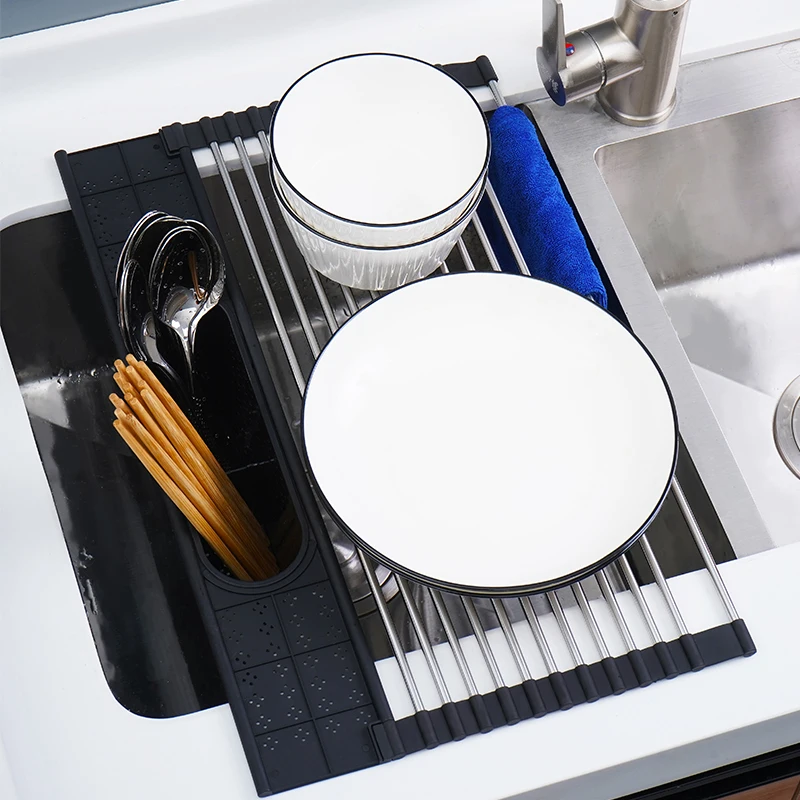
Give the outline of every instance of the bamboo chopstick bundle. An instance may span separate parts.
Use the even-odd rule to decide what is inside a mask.
[[[169,497],[237,577],[242,580],[263,580],[278,573],[278,568],[267,537],[229,478],[195,428],[147,365],[128,354],[127,364],[117,359],[114,378],[123,395],[111,394],[110,399],[115,408],[114,427]]]

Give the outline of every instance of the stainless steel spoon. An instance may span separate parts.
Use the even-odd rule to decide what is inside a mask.
[[[115,277],[115,284],[120,288],[122,281],[122,274],[125,266],[131,257],[131,251],[138,246],[143,231],[154,221],[168,216],[165,212],[157,211],[149,211],[136,223],[130,232],[125,242],[119,255]]]
[[[122,266],[118,283],[118,318],[124,344],[127,350],[137,358],[158,366],[176,386],[181,387],[181,381],[174,369],[159,350],[157,339],[157,322],[151,311],[147,294],[147,287],[142,267],[134,259],[128,259]]]
[[[203,288],[204,294],[201,304],[190,323],[189,334],[190,347],[193,351],[197,327],[202,317],[217,305],[224,290],[226,275],[225,265],[221,249],[215,237],[207,227],[198,221],[191,220],[187,221],[203,238],[210,257],[211,267],[207,287]]]
[[[140,330],[140,335],[143,349],[146,354],[146,360],[158,366],[166,373],[176,386],[182,387],[182,383],[177,373],[161,353],[158,347],[157,334],[157,321],[152,312],[148,312],[143,318]]]
[[[191,389],[193,369],[193,352],[197,326],[201,318],[217,304],[224,288],[225,270],[220,249],[210,231],[199,222],[186,221],[186,223],[170,230],[162,240],[155,253],[149,273],[149,289],[152,308],[156,317],[176,333],[183,351]]]
[[[134,335],[134,326],[131,321],[132,314],[131,299],[134,293],[131,286],[139,269],[138,262],[129,259],[121,263],[117,273],[117,286],[118,302],[117,309],[119,325],[125,348],[140,360],[145,357],[139,338]]]

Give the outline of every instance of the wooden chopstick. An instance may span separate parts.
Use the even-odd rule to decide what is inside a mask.
[[[129,410],[117,407],[115,414],[124,425],[129,428],[139,441],[150,453],[170,478],[224,541],[236,541],[237,533],[229,524],[220,511],[214,504],[198,480],[179,458],[175,459],[162,447],[145,427]],[[249,575],[260,574],[261,566],[249,551],[242,551],[237,557]]]
[[[113,393],[109,398],[117,409],[130,410],[156,440],[163,449],[167,451],[174,461],[181,462],[180,455],[164,432],[135,394],[125,392],[123,401]]]
[[[254,535],[236,509],[231,505],[199,455],[191,450],[191,446],[180,440],[177,443],[184,455],[183,458],[176,447],[145,406],[136,396],[126,393],[124,401],[114,394],[109,397],[117,409],[132,411],[134,415],[154,438],[177,468],[181,469],[189,480],[196,481],[198,489],[204,492],[229,525],[235,529],[237,535],[249,540],[253,543],[258,563],[255,567],[255,574],[278,572],[273,553],[269,549],[269,541],[260,529]],[[236,494],[240,501],[245,502]]]
[[[196,429],[146,363],[137,360],[130,354],[127,358],[129,366],[127,374],[135,383],[137,374],[143,383],[136,386],[142,391],[145,383],[164,407],[166,416],[174,420],[201,458],[210,469],[227,499],[247,521],[251,530],[257,537],[265,536],[253,514],[244,502],[228,476]],[[129,370],[133,366],[134,374]]]
[[[215,549],[237,578],[248,581],[252,579],[215,530],[169,477],[156,460],[138,440],[131,429],[119,420],[115,420],[113,426],[160,486],[191,523]]]
[[[158,399],[148,387],[141,390],[141,397],[146,407],[157,421],[174,447],[178,449],[189,470],[196,475],[208,492],[213,495],[220,508],[225,509],[239,536],[255,545],[253,549],[257,559],[261,564],[261,568],[268,570],[274,567],[274,558],[268,548],[270,543],[260,531],[253,531],[224,494],[221,484],[212,473],[208,465],[194,447]],[[240,502],[244,506],[244,501],[235,493]]]
[[[147,365],[128,355],[126,364],[120,360],[115,361],[116,372],[114,378],[125,399],[113,394],[109,397],[115,408],[115,427],[167,494],[237,576],[242,580],[261,579],[277,574],[279,570],[265,533],[200,435]]]

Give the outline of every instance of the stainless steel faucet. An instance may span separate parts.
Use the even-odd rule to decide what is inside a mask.
[[[628,125],[641,126],[656,124],[669,116],[675,106],[677,76],[688,10],[689,0],[618,0],[614,16],[589,27],[565,35],[562,0],[543,0],[543,42],[536,54],[541,78],[551,98],[559,105],[596,94],[602,107],[611,118]]]

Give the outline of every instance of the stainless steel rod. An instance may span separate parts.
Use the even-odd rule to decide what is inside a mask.
[[[271,169],[271,157],[269,147],[269,145],[265,131],[259,131],[257,135],[258,140],[260,144],[265,160],[268,169]]]
[[[499,88],[498,82],[494,80],[490,80],[488,83],[489,88],[493,96],[493,98],[498,108],[507,104]]]
[[[486,193],[508,242],[521,274],[529,277],[531,274],[521,250],[491,183],[487,179],[486,189]]]
[[[530,599],[526,596],[520,598],[520,603],[527,620],[533,636],[545,664],[547,670],[550,675],[558,672],[558,668],[549,646],[547,642],[539,621]]]
[[[391,617],[390,613],[369,557],[358,547],[357,552],[371,592],[375,600],[376,606],[388,638],[392,650],[398,665],[415,713],[424,710],[423,702],[400,639]]]
[[[610,581],[605,573],[605,570],[601,570],[596,576],[603,595],[611,610],[617,626],[626,648],[629,652],[637,649],[631,633],[626,621],[623,615]]]
[[[716,563],[695,516],[677,479],[673,479],[672,490],[704,562],[731,622],[737,620],[739,616],[731,597],[723,581]]]
[[[452,703],[451,697],[431,644],[415,603],[411,595],[406,579],[395,574],[395,579],[399,588],[400,593],[409,615],[415,633],[422,650],[424,657],[442,703]]]
[[[471,220],[474,226],[493,271],[498,272],[502,271],[501,267],[492,247],[484,228],[478,215],[476,213]]]
[[[346,303],[351,314],[355,314],[359,309],[359,307],[355,300],[354,296],[351,289],[346,286],[340,286]]]
[[[480,649],[496,689],[498,689],[505,685],[495,658],[475,608],[472,598],[463,595],[462,600],[463,604]]]
[[[689,633],[688,629],[684,621],[670,588],[658,562],[646,535],[643,535],[640,540],[641,545],[646,558],[655,578],[657,584],[667,604],[676,624],[680,634],[684,635]]]
[[[333,333],[338,327],[330,302],[321,285],[318,273],[306,262],[306,267],[319,300],[331,333]],[[270,155],[269,146],[266,135],[263,131],[258,131],[258,138],[265,160],[269,169],[270,161]]]
[[[459,238],[457,242],[458,249],[464,263],[466,270],[471,272],[475,271],[475,267],[467,248],[463,241],[463,238]]]
[[[259,142],[267,165],[270,170],[271,168],[271,157],[269,147],[269,145],[265,131],[258,131],[257,136]]]
[[[560,602],[555,592],[551,591],[546,594],[562,634],[569,650],[575,666],[585,663],[577,643]]]
[[[321,305],[325,317],[331,333],[334,333],[339,327],[336,317],[328,297],[323,288],[320,277],[316,270],[307,263],[306,264],[310,279]]]
[[[287,330],[257,251],[256,247],[222,153],[217,142],[211,142],[210,147],[219,173],[222,180],[244,239],[275,324],[278,335],[285,352],[292,373],[300,393],[304,393],[306,382],[298,361]]]
[[[307,312],[304,305],[275,227],[242,138],[238,136],[233,140],[268,235],[302,327],[314,358],[320,354],[320,345]]]
[[[501,599],[493,599],[493,606],[498,618],[501,628],[514,660],[520,675],[523,681],[531,680],[532,676],[520,645]]]
[[[650,610],[645,597],[634,575],[626,555],[624,553],[617,562],[621,564],[624,575],[629,587],[643,616],[654,643],[664,641],[657,624]]]
[[[430,596],[441,622],[466,689],[471,697],[479,694],[478,688],[468,664],[452,621],[443,599],[438,591],[429,589]]]
[[[601,659],[610,658],[611,654],[607,644],[603,636],[595,615],[590,605],[580,582],[577,582],[572,585],[572,589],[588,627],[598,649]]]

